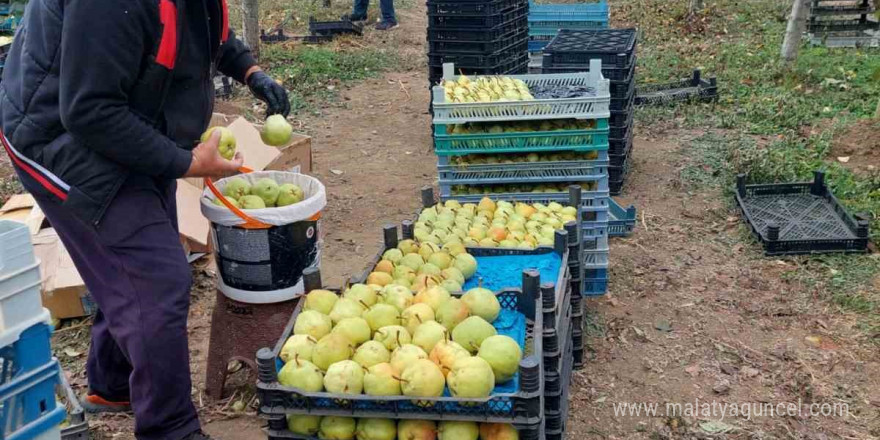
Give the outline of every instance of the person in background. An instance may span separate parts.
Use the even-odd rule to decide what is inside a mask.
[[[6,60],[0,90],[0,140],[26,190],[32,193],[69,253],[99,309],[94,318],[87,367],[89,390],[82,402],[89,412],[133,411],[138,440],[209,440],[201,430],[193,399],[186,325],[190,302],[191,272],[178,235],[175,179],[183,177],[223,177],[237,172],[244,158],[223,159],[218,152],[219,131],[203,144],[197,142],[211,119],[214,96],[213,74],[217,70],[247,85],[255,96],[268,104],[268,114],[289,114],[290,106],[286,91],[258,67],[248,48],[231,32],[225,0],[31,0]]]
[[[380,30],[391,30],[398,27],[394,7],[394,0],[379,0],[381,16],[379,22],[375,25],[375,29]],[[367,19],[367,13],[369,4],[369,0],[354,0],[353,11],[351,14],[347,14],[343,16],[343,20],[349,20],[353,22],[365,22]]]

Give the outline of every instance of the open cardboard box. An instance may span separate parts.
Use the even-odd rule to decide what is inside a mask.
[[[302,134],[294,133],[290,143],[282,147],[267,146],[262,142],[259,131],[260,127],[253,125],[243,118],[214,113],[209,126],[224,126],[231,130],[236,139],[237,150],[244,156],[244,166],[257,171],[266,170],[289,171],[307,174],[312,171],[311,137]],[[178,180],[177,198],[178,212],[178,225],[180,230],[182,243],[189,253],[210,253],[209,244],[210,223],[202,216],[199,204],[199,199],[204,188],[204,179],[188,178]]]
[[[54,229],[49,226],[41,210],[30,194],[20,194],[10,198],[0,210],[0,219],[18,221],[29,226],[35,255],[40,261],[42,305],[48,309],[53,317],[58,319],[73,318],[91,315],[95,310],[95,306],[69,255]]]

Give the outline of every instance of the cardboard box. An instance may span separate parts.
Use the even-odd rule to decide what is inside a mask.
[[[53,228],[45,228],[32,237],[35,254],[40,261],[40,269],[42,281],[42,298],[43,306],[49,310],[53,318],[59,319],[74,318],[91,315],[95,312],[96,307],[83,281],[74,265],[70,256]]]
[[[216,113],[212,117],[210,126],[227,126],[236,138],[237,148],[244,156],[244,165],[253,170],[271,170],[309,173],[312,169],[311,137],[294,132],[291,142],[283,147],[266,146],[262,141],[259,132],[259,127],[255,126],[242,117],[233,117]],[[181,241],[188,253],[211,253],[209,238],[210,224],[201,213],[199,200],[204,186],[204,180],[199,178],[178,179],[177,199],[178,213],[178,224],[181,235]]]
[[[14,195],[0,210],[0,219],[17,221],[27,224],[30,230],[35,255],[40,263],[42,303],[45,308],[49,309],[52,316],[57,319],[74,318],[91,315],[96,310],[83,281],[55,230],[48,225],[42,212],[30,194]]]

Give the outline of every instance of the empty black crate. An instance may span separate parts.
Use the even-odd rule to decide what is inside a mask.
[[[617,167],[623,166],[625,162],[631,154],[633,146],[633,142],[630,142],[624,146],[624,152],[620,154],[609,154],[610,166]]]
[[[527,41],[528,35],[528,30],[524,27],[518,27],[519,30],[515,30],[496,39],[479,40],[429,39],[429,53],[435,54],[442,53],[477,54],[491,54],[502,50],[519,42]],[[525,53],[526,59],[529,55]]]
[[[427,28],[427,40],[430,44],[444,42],[467,42],[471,43],[486,42],[494,42],[498,40],[507,39],[520,34],[524,29],[527,33],[527,16],[517,20],[497,26],[489,28],[478,29],[464,28],[441,28],[443,29],[431,28]],[[461,52],[474,53],[491,53],[495,51],[471,50],[464,50]],[[429,52],[436,52],[433,48]]]
[[[454,14],[440,13],[436,14],[428,13],[428,28],[436,30],[441,29],[465,29],[469,28],[482,29],[492,28],[518,22],[528,15],[528,3],[523,3],[518,7],[508,11],[491,14],[482,13],[466,14],[460,13]]]
[[[363,30],[363,25],[346,20],[338,21],[328,21],[324,22],[320,21],[316,21],[310,17],[309,26],[309,30],[312,35],[325,35],[352,34],[362,35]]]
[[[601,59],[604,68],[629,69],[635,62],[636,29],[607,29],[585,30],[571,30],[561,29],[558,34],[544,49],[543,65],[550,67],[566,65],[588,65],[591,59]]]
[[[429,1],[426,2],[428,16],[441,14],[448,16],[465,15],[482,14],[489,15],[496,14],[519,8],[524,4],[529,4],[525,0],[498,0],[467,2],[450,1]]]
[[[462,68],[467,69],[494,68],[500,65],[519,60],[523,54],[527,54],[528,50],[528,41],[514,41],[512,45],[497,52],[486,55],[482,54],[437,53],[428,53],[428,63],[429,67],[434,68],[441,72],[443,63],[454,63],[457,70]]]
[[[623,165],[618,167],[610,166],[608,167],[609,179],[609,191],[611,195],[619,195],[626,178],[630,170],[631,160],[631,156],[628,156]]]
[[[633,143],[634,133],[633,129],[631,124],[629,128],[628,128],[624,138],[620,139],[620,138],[609,139],[609,155],[624,155],[628,153],[631,149]]]

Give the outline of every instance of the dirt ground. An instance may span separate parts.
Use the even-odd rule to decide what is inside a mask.
[[[858,173],[870,173],[880,169],[880,119],[860,121],[835,138],[832,150],[832,156],[846,167]]]
[[[588,301],[590,323],[585,340],[588,358],[584,369],[574,374],[570,392],[571,409],[566,434],[567,439],[778,438],[805,439],[880,439],[880,366],[876,346],[855,330],[856,318],[841,313],[821,300],[811,288],[787,276],[798,262],[763,258],[757,245],[748,238],[727,197],[719,190],[683,186],[677,173],[693,160],[687,156],[687,142],[701,133],[675,130],[649,132],[637,126],[634,166],[620,202],[636,204],[640,214],[634,236],[611,240],[610,294]],[[380,245],[382,224],[401,222],[419,207],[418,188],[436,183],[436,160],[431,148],[425,71],[387,74],[340,91],[341,105],[299,122],[313,137],[315,175],[328,186],[328,203],[322,226],[325,232],[322,271],[328,285],[339,285],[346,277],[360,273]],[[228,389],[237,396],[220,402],[209,402],[203,392],[213,293],[212,273],[198,266],[190,322],[194,398],[208,433],[221,440],[264,439],[253,411],[252,377],[237,373]],[[665,414],[665,404],[713,403],[738,405],[791,403],[849,405],[846,416],[779,415],[723,418],[717,414]],[[56,337],[57,353],[80,390],[86,385],[82,367],[87,349],[87,325],[65,331]],[[130,416],[93,418],[95,438],[132,439]],[[399,32],[413,35],[409,44],[420,45],[424,34],[423,6],[403,12]],[[615,415],[615,407],[625,403],[659,403],[660,408],[655,416]],[[858,162],[878,166],[875,150],[840,144],[834,154],[869,158]],[[240,398],[251,404],[244,415],[233,412],[230,405]],[[0,176],[9,168],[0,160]],[[233,111],[237,106],[226,104],[223,111]]]

